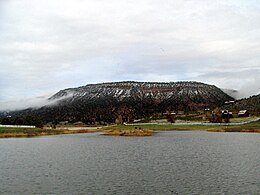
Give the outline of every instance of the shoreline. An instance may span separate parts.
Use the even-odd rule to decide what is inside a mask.
[[[72,134],[89,133],[100,132],[100,130],[88,130],[90,129],[78,130],[58,130],[52,129],[54,130],[44,129],[4,129],[0,129],[0,139],[3,138],[28,138],[42,136],[62,135],[68,134]]]
[[[260,133],[260,128],[258,129],[245,129],[247,128],[243,129],[244,128],[240,129],[229,129],[217,128],[215,129],[209,129],[206,131],[211,132],[225,132],[230,133],[234,132],[245,133]]]
[[[81,129],[73,130],[69,130],[68,128],[60,129],[49,129],[45,128],[41,129],[37,128],[16,128],[0,127],[0,138],[27,138],[39,136],[46,136],[66,134],[74,134],[87,133],[102,132],[101,136],[102,135],[109,136],[152,136],[154,132],[167,131],[196,131],[221,132],[225,132],[230,133],[234,132],[247,133],[260,133],[260,121],[255,121],[257,122],[253,122],[245,124],[233,126],[214,125],[209,127],[204,125],[193,125],[187,124],[183,125],[167,124],[162,125],[154,124],[135,124],[134,126],[124,125],[117,125],[105,126],[96,128],[90,127],[85,127]]]
[[[108,136],[152,136],[154,132],[153,130],[147,129],[134,129],[132,130],[114,130],[106,131],[101,135]]]

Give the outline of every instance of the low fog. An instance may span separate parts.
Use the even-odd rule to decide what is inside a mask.
[[[50,96],[49,95],[36,97],[26,98],[25,98],[14,100],[4,102],[0,102],[0,111],[13,111],[25,109],[30,108],[40,108],[44,106],[53,106],[57,104],[58,104],[59,101],[69,98],[73,96],[73,94],[68,94],[68,95],[52,100],[49,99]]]

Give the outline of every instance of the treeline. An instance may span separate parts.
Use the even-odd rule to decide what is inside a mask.
[[[1,118],[0,121],[1,124],[4,125],[31,125],[35,126],[39,128],[42,128],[43,127],[43,123],[41,119],[39,117],[30,115],[31,116],[24,116],[26,117],[21,116],[13,117],[15,118],[9,117]]]
[[[248,110],[250,114],[251,115],[260,116],[260,94],[258,95],[252,96],[248,98],[243,98],[245,99],[238,100],[234,103],[230,103],[226,105],[223,106],[222,109],[225,109],[233,112],[233,114],[237,114],[240,110]]]
[[[208,104],[197,100],[193,101],[187,98],[181,100],[171,99],[159,102],[152,98],[153,97],[140,99],[136,98],[125,98],[122,102],[116,98],[112,97],[105,97],[103,98],[97,98],[89,101],[75,100],[72,102],[68,102],[64,101],[58,105],[50,107],[44,107],[40,109],[32,111],[35,115],[39,116],[43,119],[45,123],[55,121],[59,122],[62,121],[68,121],[69,123],[73,123],[78,121],[82,121],[86,124],[93,124],[97,123],[104,124],[115,123],[118,117],[122,118],[123,122],[131,122],[135,120],[135,119],[148,118],[155,115],[162,115],[166,112],[170,112],[179,110],[183,110],[185,112],[195,111],[199,109],[203,109],[209,106]]]

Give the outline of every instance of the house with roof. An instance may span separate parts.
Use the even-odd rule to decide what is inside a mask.
[[[248,110],[240,110],[238,113],[238,117],[249,117],[249,113]]]
[[[222,117],[223,119],[228,118],[233,118],[233,113],[227,110],[222,110],[221,113],[222,113]]]

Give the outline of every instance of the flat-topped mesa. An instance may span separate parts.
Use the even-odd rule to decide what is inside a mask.
[[[190,97],[201,96],[207,96],[211,94],[215,96],[223,95],[224,96],[226,95],[220,89],[215,86],[197,82],[144,82],[139,82],[128,81],[124,82],[116,82],[95,84],[91,84],[84,86],[76,88],[71,88],[65,89],[60,91],[50,98],[50,100],[61,98],[66,96],[70,96],[75,99],[81,98],[90,99],[104,97],[112,97],[117,98],[121,101],[127,98],[153,98],[157,100],[161,99],[170,98],[174,96],[181,96],[186,95]],[[226,96],[225,98],[231,98]]]
[[[39,109],[29,110],[20,113],[33,114],[38,115],[46,121],[82,121],[89,124],[95,124],[99,122],[103,124],[108,123],[114,123],[118,117],[121,117],[123,122],[128,122],[137,119],[149,117],[170,111],[194,111],[223,105],[227,101],[235,100],[216,86],[197,82],[142,82],[126,81],[124,82],[116,82],[92,84],[75,88],[70,88],[62,90],[49,98],[50,102],[54,102]]]

